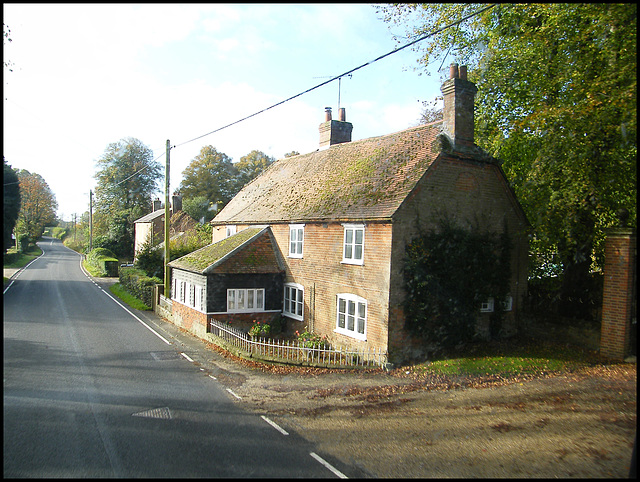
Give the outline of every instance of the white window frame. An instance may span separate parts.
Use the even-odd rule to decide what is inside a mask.
[[[483,301],[480,308],[480,312],[493,312],[494,310],[494,299],[495,298],[491,297],[484,302]]]
[[[503,311],[512,311],[513,299],[511,295],[507,295],[505,299],[501,304]]]
[[[203,302],[204,298],[204,287],[199,285],[194,285],[195,290],[194,293],[194,308],[199,311],[204,312],[204,306]]]
[[[494,312],[495,308],[495,302],[493,297],[490,297],[487,301],[483,302],[480,309],[481,312]],[[500,303],[502,310],[506,312],[508,311],[512,311],[513,300],[511,295],[507,295],[504,301]]]
[[[344,229],[343,240],[343,256],[342,263],[358,265],[363,265],[364,256],[365,228],[365,224],[343,224]],[[357,232],[362,232],[362,238],[361,243],[356,243]],[[360,258],[356,257],[357,247],[360,247],[361,253]],[[348,243],[349,232],[351,232],[351,241]]]
[[[237,230],[237,226],[235,225],[226,225],[225,228],[225,237],[229,237],[236,234]]]
[[[233,313],[261,312],[265,310],[265,288],[254,288],[252,289],[227,289],[227,312]],[[231,301],[233,299],[233,307]]]
[[[204,313],[205,290],[204,286],[198,284],[194,284],[180,279],[172,278],[172,286],[171,299],[185,305],[195,309]]]
[[[294,283],[285,283],[283,297],[283,315],[299,321],[304,321],[304,288],[302,285]],[[294,291],[296,299],[294,301],[291,295]],[[295,305],[292,311],[291,307],[292,304]]]
[[[290,224],[289,227],[289,250],[288,256],[292,258],[303,258],[304,236],[304,224]],[[303,239],[298,239],[301,237]]]
[[[336,324],[335,332],[354,338],[361,340],[366,340],[367,328],[368,306],[367,300],[359,296],[348,293],[339,293],[336,297]],[[349,329],[349,318],[353,318],[353,329]],[[341,311],[341,301],[344,301],[344,311]],[[361,306],[364,310],[364,316],[361,316]],[[350,311],[350,307],[355,308],[352,315]],[[362,334],[358,329],[362,324]]]

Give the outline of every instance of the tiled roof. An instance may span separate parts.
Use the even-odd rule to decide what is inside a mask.
[[[243,230],[236,234],[192,252],[180,258],[169,262],[168,266],[202,274],[217,272],[236,272],[265,273],[280,272],[283,268],[277,259],[271,240],[269,228],[250,228]]]
[[[334,221],[352,219],[388,219],[394,214],[439,153],[439,149],[434,145],[441,128],[441,121],[409,129],[393,134],[335,145],[323,150],[278,160],[237,194],[213,220],[212,224],[230,224],[311,221]]]

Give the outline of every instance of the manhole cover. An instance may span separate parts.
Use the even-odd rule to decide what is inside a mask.
[[[157,361],[170,360],[179,358],[179,354],[177,352],[173,351],[161,351],[159,352],[150,352],[150,355]]]
[[[171,413],[168,407],[162,407],[160,408],[150,409],[132,414],[132,416],[148,418],[163,419],[171,419]]]

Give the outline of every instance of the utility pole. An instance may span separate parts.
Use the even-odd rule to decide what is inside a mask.
[[[90,190],[90,241],[89,252],[93,251],[92,250],[92,235],[93,231],[92,212],[92,190]]]
[[[170,274],[168,264],[170,260],[169,239],[170,212],[169,207],[169,187],[170,183],[169,179],[170,175],[170,140],[166,140],[166,154],[165,177],[165,208],[164,231],[164,296],[168,298],[170,297]]]

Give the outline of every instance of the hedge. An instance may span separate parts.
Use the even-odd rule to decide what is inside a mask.
[[[118,276],[118,271],[119,261],[110,250],[103,248],[95,248],[88,254],[86,259],[89,264],[96,269],[99,270],[102,276],[111,277]]]
[[[162,285],[163,281],[157,277],[148,277],[145,272],[139,269],[132,267],[121,267],[119,270],[119,282],[128,292],[145,303],[149,307],[153,306],[153,297],[154,287],[157,283]]]

